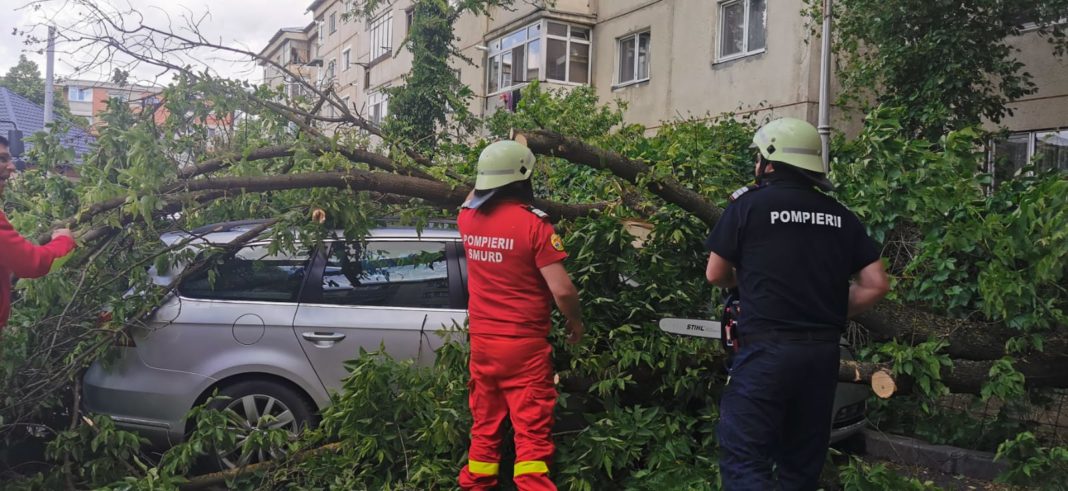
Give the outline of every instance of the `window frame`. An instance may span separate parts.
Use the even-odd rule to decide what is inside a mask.
[[[224,303],[234,303],[268,305],[296,305],[302,302],[311,283],[312,273],[317,266],[317,259],[322,253],[322,247],[315,247],[307,250],[304,266],[304,277],[292,300],[279,301],[269,300],[234,299],[193,296],[187,294],[183,287],[191,278],[184,278],[182,282],[175,286],[175,291],[179,298],[192,301]],[[243,245],[239,250],[257,247],[262,248],[268,248],[272,245],[270,241],[254,241]],[[193,263],[204,261],[203,252],[197,254],[197,258]]]
[[[389,10],[368,21],[367,27],[367,31],[369,39],[369,50],[368,55],[371,65],[375,64],[385,59],[392,57],[393,53],[392,36],[393,10]],[[376,39],[380,38],[387,44],[379,45]],[[380,32],[383,28],[385,32]]]
[[[389,98],[388,94],[379,89],[368,93],[368,100],[367,104],[368,120],[377,125],[379,125],[389,116]],[[374,110],[375,106],[381,106],[381,113],[377,118],[374,114]]]
[[[1027,139],[1027,144],[1026,159],[1019,168],[1025,168],[1033,164],[1037,153],[1040,134],[1055,133],[1063,133],[1068,134],[1068,126],[1056,128],[1047,128],[1018,131],[1013,131],[1006,134],[1004,139],[992,139],[990,142],[990,149],[988,154],[986,171],[990,174],[994,187],[1005,180],[997,180],[997,163],[996,159],[997,147],[1000,142],[1008,140],[1015,136],[1026,135]],[[1035,174],[1033,170],[1029,170],[1019,175],[1031,176]],[[1015,169],[1012,178],[1016,178]]]
[[[545,20],[542,31],[542,36],[545,41],[543,49],[545,63],[543,63],[542,70],[544,80],[556,83],[575,86],[587,85],[591,85],[593,61],[593,26],[577,26],[573,24],[561,21]],[[550,79],[548,75],[548,41],[549,39],[566,41],[565,50],[567,57],[565,68],[564,80],[556,79]],[[588,47],[587,77],[587,82],[571,82],[571,46],[573,43],[584,44]],[[550,23],[562,24],[567,26],[568,32],[566,38],[563,36],[550,34],[548,28]],[[572,28],[577,27],[588,30],[589,35],[589,39],[585,40],[575,38],[572,34]]]
[[[313,252],[312,260],[300,300],[302,305],[331,306],[329,307],[356,309],[384,309],[434,311],[467,311],[466,270],[462,245],[458,237],[441,237],[425,238],[419,237],[369,236],[360,240],[351,241],[340,238],[329,239]],[[447,280],[449,287],[449,307],[445,308],[347,305],[322,302],[322,280],[331,251],[336,243],[357,242],[361,244],[380,242],[400,242],[444,244],[446,264]]]
[[[68,98],[67,96],[69,102],[92,102],[93,98],[93,91],[92,87],[87,87],[69,86],[68,89]],[[76,99],[72,97],[76,90],[80,97]],[[86,99],[85,94],[89,94]]]
[[[581,25],[553,19],[540,19],[508,31],[491,39],[486,45],[488,49],[484,57],[482,78],[487,99],[520,89],[535,79],[527,78],[530,55],[529,45],[536,40],[539,46],[537,80],[572,86],[591,85],[593,66],[593,26]],[[565,67],[564,80],[548,78],[548,45],[549,39],[564,41],[567,59]],[[571,43],[588,45],[587,82],[570,82],[571,74]],[[512,81],[509,85],[503,85],[504,77],[503,63],[498,62],[507,53],[513,57]],[[524,80],[516,82],[514,77],[516,70],[514,51],[523,46],[523,72]],[[568,36],[548,35],[549,22],[567,26]],[[504,40],[518,34],[527,31],[525,39],[506,48],[501,47]],[[589,34],[589,39],[576,39],[571,34],[572,27],[587,30]],[[495,74],[497,79],[497,87],[491,91],[491,74]],[[531,38],[529,30],[537,25],[537,36]],[[490,65],[498,67],[495,72]]]
[[[342,65],[342,72],[347,71],[352,67],[351,58],[351,47],[348,47],[341,51]]]
[[[621,88],[644,83],[651,80],[652,69],[651,62],[651,29],[647,28],[617,38],[616,48],[617,47],[614,75],[615,81],[612,88]],[[624,81],[619,79],[621,68],[623,47],[626,42],[633,43],[635,56],[634,57],[634,63],[631,71],[633,79]],[[649,35],[649,40],[648,51],[646,55],[646,75],[643,79],[638,77],[640,63],[639,59],[640,39],[642,35]]]
[[[722,63],[760,54],[767,52],[768,31],[766,19],[764,27],[764,47],[754,50],[749,50],[750,16],[752,12],[751,5],[752,0],[719,0],[718,5],[718,14],[715,32],[716,55],[715,63]],[[743,4],[743,49],[739,52],[727,55],[723,54],[724,46],[723,37],[725,18],[724,12],[726,8],[736,4]],[[769,1],[765,0],[765,12],[770,8]]]
[[[329,16],[329,27],[331,36],[337,32],[337,12],[331,12]]]

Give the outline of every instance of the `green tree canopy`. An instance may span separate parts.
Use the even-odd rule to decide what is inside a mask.
[[[904,127],[933,142],[949,131],[990,121],[996,124],[1013,111],[1008,103],[1037,91],[1032,76],[1018,58],[1019,50],[1013,44],[1013,38],[1028,29],[1049,40],[1054,55],[1063,55],[1066,47],[1065,24],[1061,21],[1068,16],[1068,0],[895,0],[838,0],[834,3],[835,31],[845,98],[849,102],[859,102],[866,111],[875,104],[909,109],[902,121]],[[819,17],[822,1],[809,0],[814,19]]]
[[[10,68],[0,81],[0,86],[5,87],[37,104],[44,104],[44,83],[38,65],[34,62],[30,60],[24,55],[20,55],[18,64]]]

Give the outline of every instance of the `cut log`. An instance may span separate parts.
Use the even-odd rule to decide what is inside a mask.
[[[904,381],[896,381],[889,365],[866,363],[850,360],[842,360],[839,367],[839,382],[864,383],[871,385],[874,393],[882,398],[887,398],[899,391],[900,387],[904,385]]]
[[[877,395],[884,398],[894,394],[909,393],[914,387],[913,381],[908,377],[894,372],[891,365],[842,360],[839,369],[839,381],[870,384]],[[1024,358],[1017,360],[1015,366],[1025,377],[1025,384],[1029,387],[1068,387],[1068,359],[1047,357],[1038,359]],[[942,382],[954,393],[980,394],[983,385],[987,382],[994,361],[955,360],[952,369],[944,369],[941,374]]]

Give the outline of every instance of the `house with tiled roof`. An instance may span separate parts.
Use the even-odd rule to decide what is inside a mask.
[[[25,138],[45,129],[44,120],[44,108],[21,96],[7,88],[0,86],[0,135],[7,136],[9,130],[14,129],[20,130]],[[74,151],[74,160],[69,164],[78,165],[90,151],[95,138],[85,130],[72,125],[59,139],[63,144]],[[30,150],[33,145],[28,139],[24,139],[26,151]],[[21,158],[26,159],[26,152]]]

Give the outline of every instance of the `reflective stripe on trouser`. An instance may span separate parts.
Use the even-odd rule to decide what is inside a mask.
[[[544,338],[514,338],[501,336],[471,335],[469,402],[473,419],[468,463],[459,474],[460,488],[467,490],[485,490],[495,488],[498,483],[497,472],[489,473],[489,469],[498,470],[494,464],[500,462],[500,448],[504,433],[504,418],[510,418],[515,433],[516,461],[513,471],[513,481],[520,491],[556,490],[548,475],[548,466],[554,451],[551,435],[553,416],[557,395],[552,379],[551,347]]]

